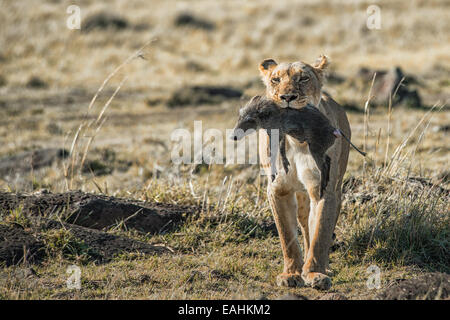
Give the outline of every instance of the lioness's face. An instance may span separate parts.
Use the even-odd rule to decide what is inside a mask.
[[[328,62],[326,57],[321,57],[314,66],[302,62],[286,63],[277,64],[273,59],[266,59],[259,66],[263,80],[266,86],[266,96],[277,103],[282,107],[300,108],[310,103],[317,105],[320,100],[324,69],[327,67]]]

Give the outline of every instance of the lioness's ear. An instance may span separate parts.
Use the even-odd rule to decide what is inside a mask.
[[[260,63],[259,68],[260,71],[263,78],[267,77],[270,73],[277,65],[277,63],[272,59],[266,59]]]
[[[316,61],[313,66],[317,70],[323,72],[328,68],[330,62],[328,57],[324,55],[321,55]]]
[[[322,81],[325,77],[327,72],[327,68],[328,68],[330,62],[328,57],[324,55],[321,55],[316,61],[313,66],[315,70],[321,79]]]

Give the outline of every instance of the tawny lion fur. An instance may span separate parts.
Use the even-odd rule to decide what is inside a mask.
[[[277,276],[277,284],[281,286],[301,286],[305,284],[320,289],[330,289],[331,280],[327,273],[329,261],[329,251],[332,244],[332,237],[341,207],[341,189],[343,177],[347,166],[349,151],[349,143],[342,139],[336,139],[334,144],[328,149],[327,154],[331,158],[330,165],[329,181],[324,192],[323,198],[319,198],[320,182],[320,174],[306,143],[301,143],[288,135],[286,141],[286,154],[291,166],[287,174],[281,169],[275,180],[271,179],[272,170],[268,151],[269,145],[268,134],[263,130],[259,130],[259,154],[262,167],[268,177],[268,198],[280,238],[284,261],[283,273]],[[259,67],[266,90],[266,97],[277,103],[282,107],[301,108],[310,103],[316,106],[330,121],[333,126],[340,129],[350,140],[351,134],[349,123],[344,109],[327,94],[322,92],[323,81],[328,63],[328,58],[322,55],[314,65],[299,62],[278,64],[272,59],[265,59]],[[304,250],[302,257],[297,232],[297,220],[303,236]],[[276,162],[278,168],[282,168],[280,155]]]

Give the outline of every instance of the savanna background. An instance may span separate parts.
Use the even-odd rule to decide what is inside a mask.
[[[450,113],[447,106],[450,95],[450,5],[448,1],[216,1],[132,0],[128,1],[0,0],[0,299],[241,299],[293,297],[315,299],[446,299],[450,290],[449,139]],[[330,264],[333,286],[328,293],[308,288],[278,288],[274,277],[283,270],[281,249],[266,197],[266,177],[260,175],[258,165],[174,165],[171,160],[173,130],[181,127],[193,131],[194,120],[202,121],[203,128],[232,129],[240,108],[250,96],[264,92],[257,65],[265,58],[313,63],[321,53],[331,57],[330,73],[324,89],[347,110],[354,144],[370,153],[367,161],[352,149],[344,185],[343,207],[336,229]],[[67,28],[68,6],[75,4],[81,9],[81,30]],[[380,9],[381,29],[367,28],[367,8],[375,3]],[[67,288],[68,266],[77,265],[81,272],[81,289]],[[368,289],[369,266],[377,266],[381,272],[380,289]]]

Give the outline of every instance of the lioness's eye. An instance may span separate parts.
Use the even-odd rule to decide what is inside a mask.
[[[309,76],[307,75],[296,75],[293,80],[296,82],[303,83],[308,81],[309,80]]]
[[[280,78],[276,77],[274,78],[273,79],[272,77],[271,82],[275,84],[280,82]]]
[[[309,81],[309,77],[307,76],[303,76],[299,78],[299,82],[305,82]]]

